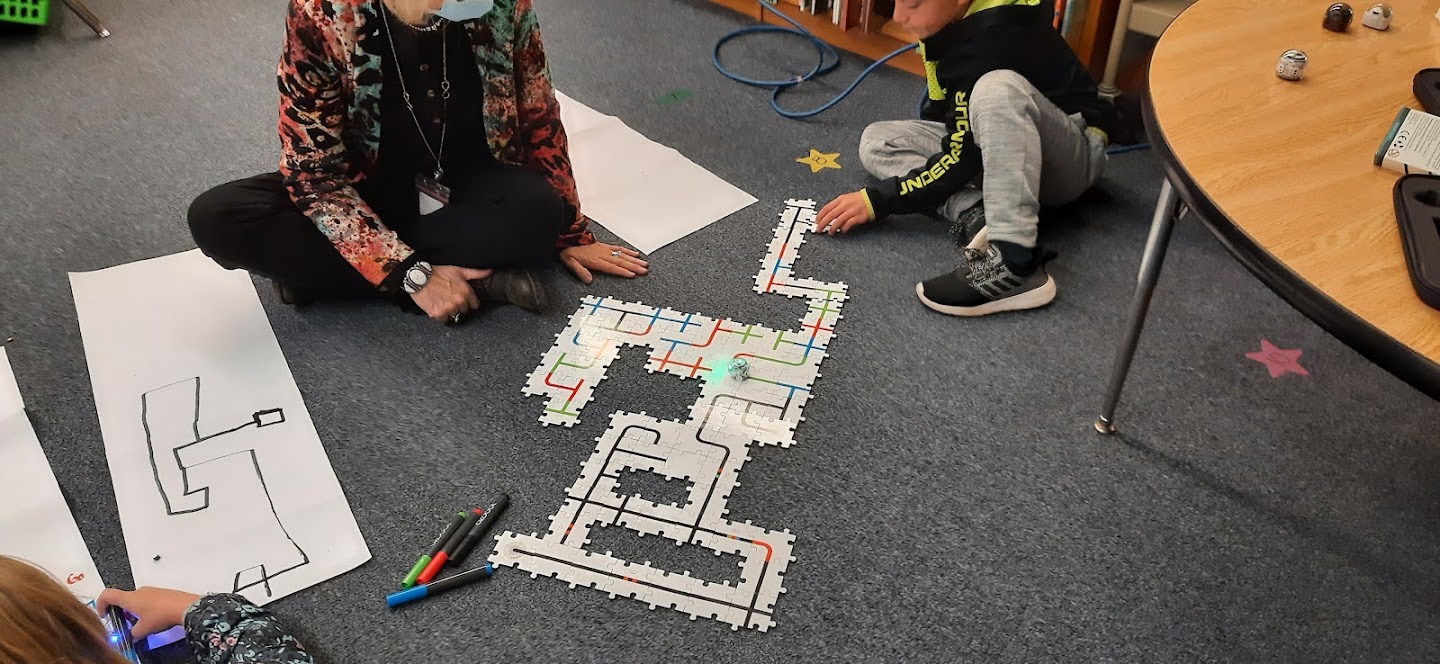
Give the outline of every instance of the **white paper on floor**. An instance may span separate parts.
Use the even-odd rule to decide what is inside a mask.
[[[200,592],[237,592],[258,603],[270,602],[350,570],[369,559],[370,554],[247,273],[221,269],[198,250],[70,276],[111,475],[135,583]]]
[[[50,464],[29,422],[4,348],[0,348],[0,555],[12,556],[43,568],[83,601],[91,604],[105,586],[56,480]]]
[[[583,213],[642,252],[649,253],[751,205],[758,199],[699,166],[675,150],[651,141],[613,116],[604,115],[560,93],[561,115],[570,143],[570,153]]]

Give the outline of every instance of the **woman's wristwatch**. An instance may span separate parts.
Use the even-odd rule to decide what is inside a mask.
[[[402,288],[407,294],[414,295],[424,288],[427,284],[433,272],[433,268],[431,264],[425,261],[418,261],[407,270],[402,281]]]

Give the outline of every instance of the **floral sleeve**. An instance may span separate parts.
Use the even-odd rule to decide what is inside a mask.
[[[279,132],[282,145],[280,170],[291,198],[335,246],[345,259],[370,282],[378,286],[414,252],[392,230],[388,229],[353,187],[347,172],[343,128],[348,110],[342,92],[342,74],[327,46],[326,27],[334,19],[324,14],[331,3],[308,0],[292,0],[287,20],[286,39],[277,78],[280,92]]]
[[[275,616],[238,595],[211,595],[200,598],[186,613],[184,623],[188,640],[201,664],[314,664],[314,660],[305,650],[302,644],[282,627]]]
[[[560,108],[550,81],[550,74],[540,34],[538,22],[531,0],[518,0],[515,11],[517,20],[516,45],[514,53],[519,122],[519,138],[525,145],[524,164],[545,176],[575,212],[575,218],[567,231],[559,236],[557,244],[561,248],[593,243],[595,239],[588,228],[588,220],[580,211],[578,195],[568,151],[568,141],[560,116]]]

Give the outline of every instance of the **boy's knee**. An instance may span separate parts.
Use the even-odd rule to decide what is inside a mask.
[[[874,173],[883,166],[884,161],[893,155],[897,148],[891,139],[895,136],[895,130],[891,124],[886,122],[877,122],[868,125],[862,133],[858,152],[861,163],[869,172]]]
[[[993,70],[981,76],[973,87],[973,94],[978,95],[983,92],[988,93],[1004,92],[1008,93],[1013,92],[1023,93],[1032,87],[1028,80],[1018,73],[1012,70]]]
[[[1013,106],[1017,101],[1032,98],[1033,85],[1025,78],[1012,70],[996,70],[984,74],[973,86],[970,99],[972,112],[978,107],[983,111],[986,107],[996,105]]]

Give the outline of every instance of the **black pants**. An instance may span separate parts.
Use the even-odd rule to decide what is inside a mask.
[[[450,205],[429,215],[420,216],[414,184],[394,183],[386,190],[367,182],[356,188],[386,224],[423,259],[435,265],[451,265],[481,269],[517,267],[541,263],[555,257],[557,236],[568,228],[575,212],[541,176],[518,166],[496,166],[454,179]],[[306,215],[300,212],[289,198],[279,173],[269,173],[221,185],[199,196],[189,208],[188,220],[196,245],[208,256],[227,269],[241,268],[288,285],[326,295],[353,296],[376,293],[376,289],[354,269]]]

